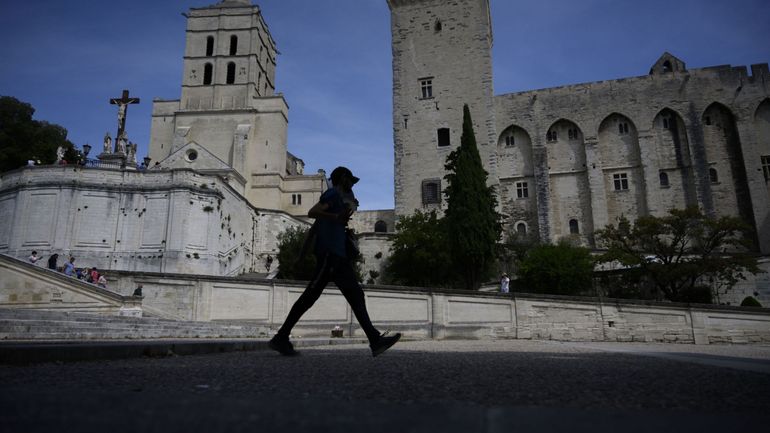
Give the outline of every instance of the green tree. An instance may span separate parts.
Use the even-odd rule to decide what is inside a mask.
[[[316,264],[315,256],[310,250],[300,258],[301,252],[310,228],[303,226],[297,226],[295,227],[290,227],[278,235],[278,255],[279,271],[277,277],[282,279],[301,280],[306,281],[312,279]]]
[[[567,242],[561,242],[557,245],[544,244],[536,246],[527,252],[519,267],[518,274],[519,278],[516,284],[517,290],[536,293],[563,295],[580,295],[591,290],[594,263],[589,250],[583,247],[573,245]]]
[[[424,213],[418,211],[414,215],[401,218],[397,225],[390,256],[386,262],[382,279],[384,283],[412,286],[438,286],[443,285],[449,281],[450,259],[443,220],[438,218],[436,212]]]
[[[611,224],[596,232],[597,240],[608,251],[598,259],[602,262],[617,262],[626,267],[638,269],[653,282],[657,290],[668,300],[679,302],[710,302],[712,295],[703,285],[708,282],[722,291],[727,291],[739,281],[745,279],[745,273],[760,273],[755,257],[747,253],[753,248],[750,232],[751,228],[738,218],[727,216],[712,218],[705,215],[695,206],[685,209],[672,209],[666,217],[645,216],[638,218],[633,226],[625,217],[619,218],[617,225]]]
[[[493,188],[487,185],[487,173],[483,167],[477,146],[469,109],[466,104],[463,109],[463,130],[460,146],[448,156],[445,167],[448,173],[445,177],[447,186],[444,192],[447,198],[447,208],[445,216],[452,267],[457,273],[462,284],[467,289],[478,289],[482,283],[491,276],[495,262],[496,245],[500,237],[502,228],[499,215],[496,211],[497,202]]]
[[[0,173],[26,165],[28,160],[39,160],[44,164],[51,164],[55,162],[57,148],[61,146],[65,149],[65,160],[73,162],[78,160],[79,155],[74,146],[67,138],[67,131],[63,127],[43,121],[33,120],[34,109],[30,104],[22,102],[12,97],[0,96]]]

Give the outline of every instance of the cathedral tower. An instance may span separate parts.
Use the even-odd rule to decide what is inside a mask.
[[[288,105],[281,94],[275,94],[275,78],[277,49],[260,9],[249,0],[225,0],[210,6],[192,9],[186,14],[187,24],[181,99],[168,101],[154,99],[150,151],[150,157],[164,168],[187,168],[223,176],[256,207],[281,209],[293,214],[304,214],[323,188],[323,178],[316,176],[303,176],[303,162],[287,152]],[[300,197],[305,194],[304,206]]]
[[[489,176],[488,184],[496,184],[496,141],[491,57],[492,35],[489,0],[387,0],[391,13],[393,68],[393,108],[395,163],[395,210],[397,216],[408,215],[417,210],[442,209],[446,199],[442,196],[442,189],[446,186],[444,164],[449,153],[460,145],[464,104],[468,104],[472,115],[479,152]]]

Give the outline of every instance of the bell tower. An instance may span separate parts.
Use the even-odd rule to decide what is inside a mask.
[[[446,206],[442,191],[446,186],[444,164],[449,153],[460,145],[464,103],[469,105],[481,159],[489,175],[488,184],[496,184],[496,147],[491,50],[493,42],[489,0],[387,0],[391,13],[393,69],[393,115],[395,166],[395,210],[397,216],[412,214],[416,210],[441,210]]]

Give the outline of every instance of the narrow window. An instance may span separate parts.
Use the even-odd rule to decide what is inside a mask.
[[[408,117],[404,117],[404,129],[408,129]]]
[[[705,119],[705,124],[709,126],[712,124],[710,116],[706,116]]]
[[[213,69],[213,65],[210,63],[206,63],[204,69],[204,77],[203,84],[206,85],[210,85],[212,82]]]
[[[522,235],[526,235],[527,231],[527,229],[526,224],[522,223],[518,223],[516,227],[517,234]]]
[[[234,62],[230,62],[227,66],[227,79],[226,83],[229,84],[234,84],[235,80],[235,72],[236,66]]]
[[[448,128],[441,128],[437,130],[438,142],[438,146],[441,147],[446,147],[450,146],[450,129]]]
[[[571,140],[577,140],[578,138],[578,130],[573,128],[569,128],[571,129],[568,129],[568,139]]]
[[[423,197],[423,204],[440,204],[440,181],[436,180],[430,180],[428,181],[423,181],[422,189]]]
[[[624,122],[620,122],[622,123],[619,123],[619,132],[621,135],[625,135],[629,133],[629,128],[628,123]]]
[[[420,80],[421,88],[421,98],[424,99],[428,99],[433,97],[432,84],[432,78],[430,79],[424,79]]]
[[[508,135],[510,136],[506,136],[506,145],[507,147],[511,147],[515,145],[515,140],[513,135]]]
[[[763,170],[765,181],[770,181],[770,155],[766,155],[761,157],[761,162]]]
[[[387,225],[384,221],[380,220],[375,223],[375,227],[374,229],[375,233],[386,233],[387,231]]]
[[[673,71],[672,64],[668,60],[663,63],[663,72],[666,73],[671,72]]]
[[[524,198],[528,198],[528,183],[526,182],[517,182],[516,185],[517,193],[517,197],[520,199]]]
[[[550,142],[554,142],[558,140],[558,138],[556,130],[552,130],[547,133],[547,141]]]
[[[435,32],[440,32],[442,29],[442,24],[440,20],[437,20],[434,27]]]
[[[719,182],[718,173],[716,169],[714,168],[710,168],[709,171],[709,175],[710,181],[712,184],[716,184]]]
[[[666,188],[670,187],[669,180],[667,173],[663,172],[661,172],[659,176],[660,184],[661,188]]]
[[[214,51],[214,37],[212,36],[208,36],[207,39],[206,52],[206,56],[212,56]]]
[[[615,191],[625,191],[629,189],[627,173],[613,174],[614,187]]]
[[[238,38],[236,35],[232,35],[230,39],[230,48],[229,55],[234,56],[237,52]]]
[[[663,117],[663,128],[666,129],[670,129],[670,119],[667,117]]]
[[[571,219],[569,222],[570,233],[573,234],[580,234],[579,225],[578,221],[575,219]]]
[[[302,205],[302,196],[301,194],[297,194],[297,205]]]

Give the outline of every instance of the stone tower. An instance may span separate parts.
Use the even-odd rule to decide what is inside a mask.
[[[168,101],[154,99],[150,151],[151,158],[163,168],[189,168],[203,172],[221,175],[256,207],[280,209],[296,215],[305,213],[323,189],[323,176],[302,176],[304,162],[287,152],[288,105],[281,94],[275,94],[276,46],[259,8],[248,0],[225,0],[210,6],[192,9],[188,12],[181,99]],[[305,195],[304,206],[300,198]]]
[[[417,210],[442,209],[445,201],[441,191],[445,186],[445,161],[450,152],[459,146],[462,132],[463,105],[468,104],[472,115],[479,152],[489,176],[488,184],[496,184],[496,132],[495,127],[491,51],[493,41],[490,15],[489,0],[387,0],[391,13],[393,64],[393,108],[395,163],[395,211],[397,216],[408,215]]]

